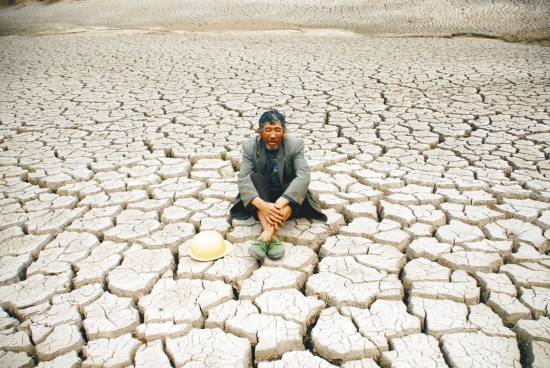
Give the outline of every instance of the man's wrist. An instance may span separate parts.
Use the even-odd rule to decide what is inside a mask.
[[[280,196],[276,202],[279,208],[280,206],[281,208],[286,206],[291,202],[288,199],[283,196]]]
[[[282,194],[282,196],[280,196],[288,201],[287,205],[288,204],[292,203],[296,205],[297,205],[296,201],[289,196],[285,194]]]
[[[254,198],[253,198],[251,202],[251,203],[254,207],[259,208],[257,207],[261,204],[262,200],[259,196]]]

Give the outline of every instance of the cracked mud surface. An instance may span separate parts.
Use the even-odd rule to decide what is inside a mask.
[[[223,362],[232,367],[405,367],[429,364],[434,367],[548,367],[550,354],[550,130],[549,48],[477,39],[372,38],[339,32],[175,33],[161,35],[135,31],[111,31],[68,35],[0,38],[0,204],[0,365],[8,367],[125,367],[218,367]],[[289,133],[305,139],[312,180],[310,188],[328,216],[327,224],[301,219],[287,223],[280,234],[287,252],[283,259],[258,264],[246,251],[261,229],[255,221],[233,221],[227,213],[235,193],[241,142],[253,135],[260,112],[274,106],[287,115]],[[196,232],[214,228],[235,244],[234,252],[215,262],[198,263],[190,259],[188,241]]]
[[[3,9],[0,13],[0,34],[47,32],[79,32],[88,28],[102,27],[113,28],[142,28],[159,30],[212,31],[245,31],[295,29],[339,29],[371,35],[395,36],[446,37],[469,35],[503,39],[511,41],[538,41],[547,42],[550,38],[550,7],[546,0],[504,0],[500,1],[486,0],[469,1],[459,0],[432,0],[414,1],[386,0],[382,1],[364,0],[359,2],[351,0],[328,1],[320,0],[249,0],[245,1],[231,0],[157,0],[153,2],[146,0],[122,0],[48,1],[47,5],[25,0],[15,0],[17,6]]]

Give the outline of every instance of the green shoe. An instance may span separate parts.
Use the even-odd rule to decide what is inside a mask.
[[[273,237],[270,243],[269,242],[269,247],[267,251],[267,255],[270,259],[275,260],[277,260],[283,257],[285,253],[285,251],[284,247],[281,242],[278,238]]]
[[[251,256],[258,260],[263,260],[266,254],[266,252],[269,246],[268,243],[261,239],[256,239],[249,248],[248,251]]]

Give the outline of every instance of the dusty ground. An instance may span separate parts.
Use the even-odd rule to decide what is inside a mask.
[[[47,31],[97,26],[120,28],[151,27],[186,30],[251,30],[309,28],[343,29],[371,35],[382,35],[447,36],[465,34],[475,34],[514,40],[545,40],[550,36],[550,6],[548,1],[540,0],[519,1],[515,0],[488,1],[440,0],[406,1],[396,0],[377,1],[369,0],[360,2],[348,0],[339,1],[305,0],[256,1],[172,0],[151,1],[147,0],[89,0],[85,1],[65,1],[47,5],[33,2],[0,10],[0,23],[5,33]]]
[[[372,38],[339,31],[292,31],[205,33],[163,33],[126,30],[29,37],[14,36],[0,38],[1,79],[4,87],[0,93],[1,170],[0,293],[0,366],[84,366],[189,367],[195,364],[218,368],[223,360],[237,367],[330,367],[416,366],[429,360],[436,367],[491,367],[548,366],[550,325],[550,272],[548,255],[550,232],[550,128],[549,51],[546,47],[482,39]],[[235,194],[241,142],[251,136],[260,111],[275,106],[287,115],[290,133],[305,138],[312,175],[311,189],[329,217],[329,223],[302,221],[288,223],[280,234],[288,249],[282,261],[259,264],[247,254],[247,248],[260,231],[257,223],[230,220],[227,211]],[[236,245],[234,252],[217,262],[197,263],[189,258],[187,240],[204,229],[216,229]]]
[[[243,29],[271,28],[271,2],[248,2],[246,17],[208,1],[201,10],[189,11],[190,2],[180,2],[181,11],[164,1],[153,11],[148,2],[74,2],[44,7],[36,5],[0,10],[1,25],[17,36],[0,37],[0,367],[550,367],[550,48],[483,38],[401,37],[390,25],[403,24],[389,14],[422,20],[409,29],[413,34],[438,34],[440,19],[448,19],[441,33],[484,33],[480,25],[515,32],[528,32],[544,17],[544,2],[503,2],[453,11],[437,2],[423,2],[427,8],[403,12],[404,3],[388,3],[379,19],[363,9],[347,13],[345,29],[304,29],[311,26],[331,27],[325,15],[338,9],[336,5],[324,10],[318,1],[277,8],[300,20],[300,30],[243,31]],[[275,107],[287,115],[290,134],[303,137],[311,171],[310,189],[330,219],[328,222],[290,221],[280,233],[288,254],[281,261],[258,263],[246,252],[261,229],[254,221],[232,221],[227,212],[236,193],[241,143],[253,134],[262,110]],[[197,263],[189,257],[188,241],[195,233],[214,228],[235,244],[235,251],[215,262]],[[478,22],[458,22],[460,14],[485,14]],[[200,23],[191,14],[212,17],[213,23]],[[509,22],[494,21],[493,10]],[[318,4],[314,14],[304,4]],[[214,32],[189,32],[204,27]]]

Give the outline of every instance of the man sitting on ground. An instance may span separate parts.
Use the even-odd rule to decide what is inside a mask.
[[[263,230],[258,239],[253,242],[249,249],[249,253],[256,259],[261,260],[267,255],[270,259],[280,259],[284,254],[284,247],[276,236],[278,231],[288,219],[302,217],[326,221],[327,217],[322,212],[318,204],[307,189],[310,182],[310,174],[304,155],[304,143],[302,139],[286,135],[286,123],[284,115],[275,110],[271,110],[262,114],[259,120],[258,136],[250,139],[243,143],[242,150],[242,158],[238,182],[239,194],[236,199],[236,204],[229,210],[234,219],[246,219],[252,216],[260,221]]]

